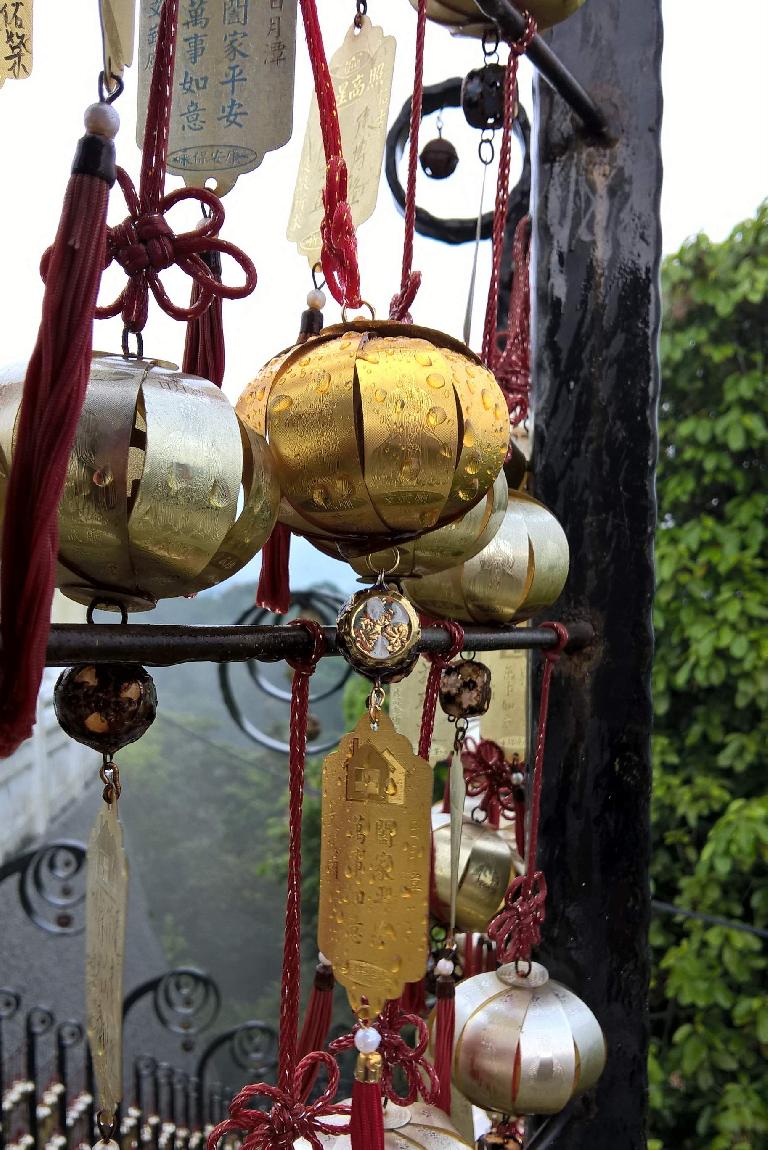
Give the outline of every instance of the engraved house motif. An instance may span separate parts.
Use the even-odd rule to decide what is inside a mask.
[[[403,805],[405,801],[405,791],[406,773],[402,765],[386,750],[380,751],[370,745],[360,746],[354,739],[351,754],[346,765],[346,797],[348,801],[359,802],[379,802],[391,805]]]

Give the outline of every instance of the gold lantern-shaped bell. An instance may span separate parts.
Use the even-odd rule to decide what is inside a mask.
[[[474,1144],[466,1141],[459,1135],[444,1112],[436,1107],[418,1101],[404,1108],[388,1101],[383,1116],[385,1150],[412,1150],[416,1147],[421,1147],[425,1150],[466,1150],[469,1146],[473,1150]],[[350,1135],[331,1135],[323,1133],[317,1135],[326,1150],[349,1150],[351,1144]],[[331,1115],[322,1120],[329,1125],[344,1125],[349,1121],[348,1117]],[[294,1143],[295,1150],[310,1150],[309,1141],[300,1139]],[[348,1098],[345,1104],[351,1104]]]
[[[459,862],[459,875],[456,905],[456,927],[459,931],[484,932],[503,901],[507,889],[514,876],[523,872],[524,863],[507,838],[495,830],[464,817]],[[451,882],[451,839],[450,814],[444,813],[440,803],[432,808],[432,877],[430,901],[430,912],[443,923],[449,921]]]
[[[271,361],[242,395],[236,409],[253,430],[266,435],[273,453],[282,495],[279,518],[288,527],[326,546],[335,542],[344,557],[366,555],[454,521],[484,499],[502,467],[508,444],[508,416],[504,396],[492,375],[463,344],[437,332],[392,322],[357,321],[325,330],[316,338]]]
[[[479,35],[490,24],[473,0],[428,0],[427,7],[428,18],[435,22],[461,31],[467,34]],[[575,13],[584,4],[586,0],[527,0],[523,7],[536,19],[539,30],[548,28],[564,20]],[[411,0],[413,7],[417,7],[418,0]]]
[[[480,624],[510,624],[526,619],[555,602],[565,583],[569,566],[569,551],[565,534],[555,517],[540,503],[523,492],[510,490],[508,508],[502,524],[489,544],[472,559],[439,575],[431,575],[419,580],[406,580],[404,585],[409,595],[420,609],[433,615]]]
[[[516,972],[514,963],[465,980],[456,986],[453,1080],[458,1090],[476,1106],[507,1114],[552,1114],[560,1111],[573,1097],[590,1089],[598,1081],[606,1062],[606,1047],[602,1030],[589,1008],[567,988],[549,978],[546,968],[534,962],[526,978]]]
[[[362,579],[374,580],[378,571],[399,577],[418,577],[443,571],[472,558],[487,546],[502,524],[508,503],[508,487],[503,469],[483,499],[462,517],[434,531],[426,532],[417,540],[384,549],[367,556],[350,559],[350,565]],[[312,540],[320,549],[331,554],[336,553],[319,540]]]
[[[60,540],[57,585],[69,598],[88,605],[96,599],[121,605],[130,611],[152,609],[160,598],[192,594],[221,582],[245,565],[264,544],[276,520],[279,493],[270,451],[264,439],[242,424],[224,394],[208,380],[182,373],[161,361],[96,354],[82,412],[78,425],[59,511]],[[11,456],[25,369],[6,369],[0,376],[0,454],[6,475]],[[237,512],[242,487],[242,509]]]

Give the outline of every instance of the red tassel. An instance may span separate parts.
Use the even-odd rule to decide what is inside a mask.
[[[256,599],[257,605],[282,616],[288,613],[290,606],[289,562],[291,533],[288,527],[278,521],[275,526],[262,551],[262,564]]]
[[[357,1060],[352,1096],[352,1104],[350,1122],[350,1142],[351,1150],[384,1150],[384,1138],[383,1115],[381,1090],[382,1060],[380,1055],[359,1053]]]
[[[198,317],[188,321],[187,326],[182,370],[209,380],[221,389],[225,370],[225,348],[223,328],[222,301],[221,296],[214,296],[208,308]],[[216,279],[221,283],[221,259],[218,252],[201,253],[201,257],[210,268]],[[198,282],[194,280],[191,294],[190,307],[194,307],[200,299],[201,288]]]
[[[466,979],[472,977],[475,972],[475,965],[474,934],[470,932],[464,934],[463,960],[462,967],[462,977]]]
[[[453,979],[449,976],[438,977],[437,989],[436,1031],[434,1067],[439,1081],[437,1104],[445,1113],[450,1115],[451,1107],[451,1085],[455,1015],[455,991]]]
[[[42,267],[46,284],[39,333],[27,370],[16,443],[7,494],[2,551],[2,654],[0,658],[0,757],[10,755],[33,731],[37,698],[45,662],[58,549],[58,509],[70,455],[90,373],[94,314],[106,249],[106,215],[109,190],[115,179],[115,154],[112,139],[88,133],[79,142],[54,244],[44,257]]]
[[[316,968],[312,992],[307,1006],[298,1046],[298,1057],[299,1061],[309,1054],[323,1049],[326,1043],[332,1019],[335,980],[331,966],[321,963]],[[300,1097],[306,1099],[314,1084],[319,1068],[316,1064],[305,1074],[301,1084]]]

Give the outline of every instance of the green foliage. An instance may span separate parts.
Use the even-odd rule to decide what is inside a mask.
[[[720,245],[698,236],[666,262],[663,273],[662,393],[657,558],[654,773],[654,895],[662,901],[768,928],[768,798],[765,794],[768,724],[768,607],[765,602],[768,511],[768,203]],[[768,1144],[768,960],[764,941],[755,936],[699,921],[656,917],[652,933],[655,975],[652,997],[651,1109],[654,1150],[742,1150]]]

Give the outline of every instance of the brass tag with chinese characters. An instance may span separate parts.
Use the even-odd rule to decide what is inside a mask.
[[[420,658],[407,678],[400,682],[392,685],[389,691],[389,713],[398,731],[407,737],[415,751],[418,747],[429,665],[424,659]],[[430,754],[430,760],[433,764],[446,760],[451,752],[455,731],[446,714],[439,707],[436,711]]]
[[[189,186],[204,186],[207,180],[216,180],[215,194],[222,196],[233,187],[239,175],[257,168],[268,151],[283,147],[292,134],[297,0],[181,0],[174,75],[174,89],[168,149],[168,170],[181,175]],[[141,147],[162,0],[141,0],[139,39],[139,91],[137,141]]]
[[[374,731],[368,715],[362,716],[354,730],[342,739],[338,748],[325,759],[323,770],[320,894],[318,939],[320,951],[331,961],[336,978],[345,987],[353,1011],[377,1015],[387,1000],[399,997],[405,983],[418,980],[423,975],[427,934],[432,774],[428,764],[413,753],[407,739],[397,733],[389,717],[381,713]]]
[[[0,88],[7,79],[26,79],[32,71],[32,34],[33,0],[1,0],[0,5]]]
[[[104,804],[95,822],[89,839],[87,856],[86,915],[86,1005],[87,1035],[92,1056],[96,1089],[97,1109],[113,1115],[122,1096],[122,1025],[123,969],[128,880],[127,862],[123,846],[123,832],[117,816],[117,803]]]
[[[355,227],[359,226],[373,214],[377,202],[386,136],[396,45],[394,37],[384,35],[383,29],[373,25],[368,16],[362,16],[360,31],[352,24],[343,42],[329,63],[336,98],[343,150],[349,174],[348,199]],[[317,97],[312,97],[287,235],[312,264],[319,258],[321,249],[320,226],[323,216],[323,191],[325,183],[326,165],[320,126]]]
[[[524,762],[528,756],[529,704],[529,652],[508,650],[484,653],[483,659],[490,669],[493,677],[494,688],[490,706],[479,722],[482,738],[492,741],[502,748],[507,759],[511,760],[515,754]]]

